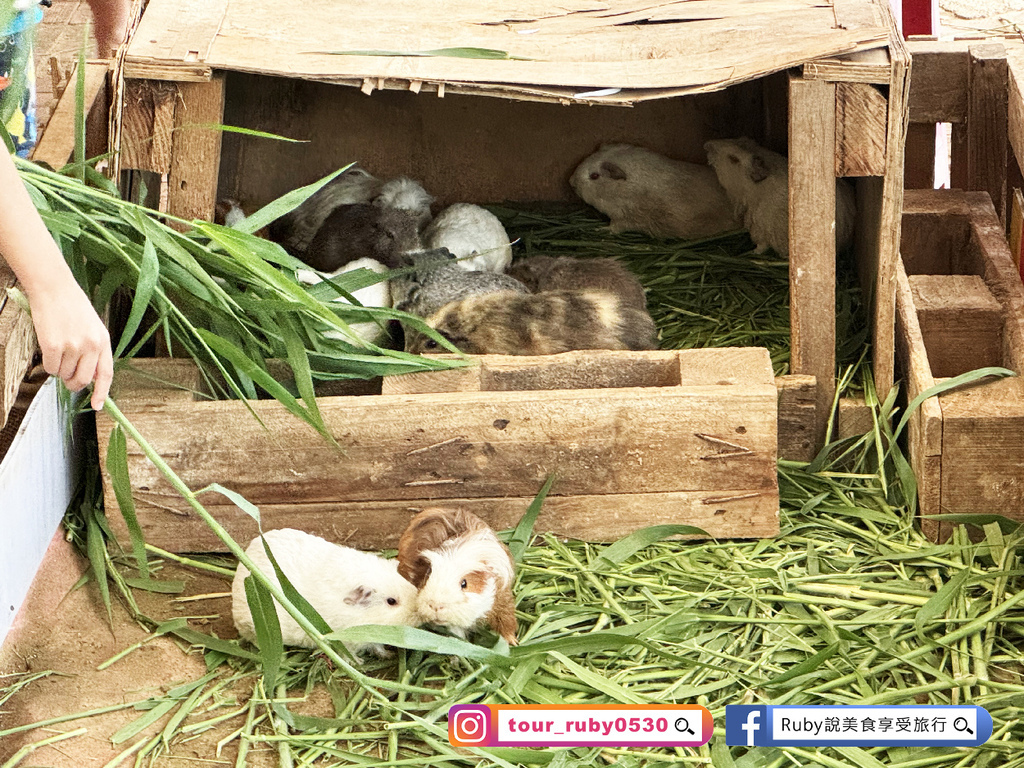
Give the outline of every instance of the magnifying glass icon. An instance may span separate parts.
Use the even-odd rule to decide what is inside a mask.
[[[683,733],[688,733],[696,737],[696,734],[690,726],[686,718],[681,717],[676,719],[674,725],[676,730]]]
[[[973,736],[974,732],[969,726],[967,719],[963,717],[959,717],[954,720],[953,725],[954,729],[959,732],[967,732]]]

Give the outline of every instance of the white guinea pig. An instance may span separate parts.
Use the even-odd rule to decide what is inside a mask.
[[[373,554],[334,544],[316,536],[294,529],[281,529],[267,532],[264,537],[281,569],[295,588],[320,614],[333,631],[366,624],[415,626],[419,623],[416,611],[416,587],[397,573],[398,560],[387,560]],[[256,641],[254,624],[244,590],[244,580],[250,572],[239,563],[232,586],[232,611],[234,622],[241,636],[252,642]],[[313,642],[293,619],[275,602],[285,644],[313,648]],[[246,553],[260,570],[274,583],[278,583],[274,570],[264,550],[263,541],[258,537],[247,546]],[[386,655],[383,646],[376,644],[347,646],[355,654],[368,650],[379,655]]]
[[[486,271],[503,273],[512,260],[512,251],[507,233],[500,221],[496,216],[480,206],[464,203],[458,203],[450,206],[440,213],[424,231],[423,238],[426,249],[446,248],[458,259],[457,266],[468,271]]]
[[[624,144],[605,145],[579,164],[570,180],[572,187],[583,200],[610,218],[611,232],[639,231],[657,237],[700,238],[740,228],[740,223],[714,172],[707,166],[674,160],[642,147]]]
[[[785,156],[762,147],[749,138],[713,140],[705,143],[709,161],[760,253],[770,247],[781,256],[788,256],[789,205],[788,194],[788,161]],[[836,189],[836,232],[837,250],[841,252],[851,245],[854,231],[855,197],[851,186],[845,179],[838,179]]]
[[[514,563],[507,548],[480,518],[464,510],[434,508],[422,511],[413,518],[400,540],[398,549],[399,573],[418,587],[417,605],[423,622],[449,628],[453,634],[463,638],[480,626],[487,625],[511,645],[517,645],[515,603],[511,588],[514,578]]]
[[[435,200],[419,183],[407,177],[399,177],[383,184],[378,195],[372,202],[374,206],[393,208],[406,211],[414,217],[419,232],[431,221],[431,205]]]
[[[392,301],[389,281],[383,280],[352,292],[351,294],[363,307],[392,307]],[[350,262],[333,273],[325,273],[329,279],[347,272],[362,268],[382,275],[389,270],[381,263],[368,257]],[[373,344],[379,343],[386,332],[379,323],[372,322],[363,322],[350,324],[353,331],[363,340]],[[323,282],[324,278],[321,274],[312,270],[296,269],[296,279],[305,284],[312,285]],[[337,331],[328,330],[323,333],[325,337],[348,341],[344,335]],[[349,303],[344,297],[340,296],[332,300],[337,303]]]

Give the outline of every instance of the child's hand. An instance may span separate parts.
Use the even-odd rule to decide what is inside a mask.
[[[109,390],[113,373],[113,364],[109,333],[77,283],[61,279],[28,296],[38,341],[42,352],[44,369],[49,373],[60,377],[71,391],[77,391],[95,381],[90,405],[96,410],[101,410]]]

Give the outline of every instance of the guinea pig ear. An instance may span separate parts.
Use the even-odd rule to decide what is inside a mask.
[[[756,183],[761,182],[769,176],[769,170],[763,158],[759,155],[754,154],[751,158],[751,165],[749,173],[751,180]]]
[[[374,589],[363,586],[357,586],[342,600],[346,605],[364,607],[368,607],[374,593]]]
[[[614,180],[626,180],[627,176],[623,169],[618,165],[610,161],[603,161],[600,167],[602,172]]]

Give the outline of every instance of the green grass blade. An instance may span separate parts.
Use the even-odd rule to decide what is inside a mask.
[[[139,570],[144,580],[150,577],[149,565],[146,551],[144,535],[139,524],[134,504],[128,467],[126,436],[118,424],[114,426],[108,442],[107,469],[111,479],[111,484],[120,510],[130,534],[133,552]]]
[[[964,586],[972,575],[970,569],[965,568],[954,574],[918,611],[914,620],[914,625],[917,636],[923,642],[928,642],[924,632],[925,626],[947,612],[955,599],[962,593]]]
[[[510,662],[508,656],[454,637],[436,634],[425,630],[403,626],[362,625],[332,632],[326,638],[351,643],[379,643],[409,649],[462,657],[500,666],[507,666]]]
[[[105,547],[105,541],[94,511],[86,512],[88,529],[87,548],[87,553],[106,612],[111,627],[113,627],[113,621],[111,601],[109,589],[107,567],[107,553]]]
[[[159,263],[152,241],[147,239],[144,246],[135,293],[131,309],[114,356],[119,358],[127,346],[134,337],[149,306],[160,277],[159,270]]]
[[[245,578],[244,583],[245,594],[253,620],[264,678],[264,684],[267,691],[275,691],[284,654],[284,650],[280,620],[272,596],[264,586],[250,575]]]
[[[518,564],[521,560],[524,553],[532,538],[534,526],[542,508],[544,502],[555,480],[555,475],[551,474],[548,478],[518,523],[508,543],[514,562]]]
[[[450,47],[446,48],[418,51],[399,51],[375,49],[370,50],[327,51],[318,53],[334,55],[375,56],[384,57],[442,57],[495,60],[519,60],[530,61],[535,59],[513,56],[504,50],[474,47]]]
[[[350,163],[316,182],[290,191],[260,209],[249,216],[234,229],[251,234],[265,227],[283,215],[293,210],[314,194],[352,166]]]
[[[685,525],[658,525],[641,529],[604,548],[594,564],[594,571],[606,570],[619,564],[639,551],[653,543],[674,535],[693,535],[711,538],[710,534],[697,527]]]

